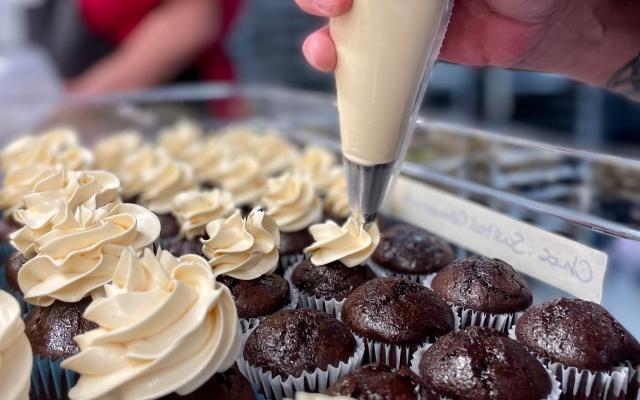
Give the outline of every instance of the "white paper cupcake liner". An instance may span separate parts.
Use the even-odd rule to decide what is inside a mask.
[[[304,254],[293,254],[291,255],[280,255],[279,258],[278,264],[279,266],[285,273],[294,266],[304,259]]]
[[[403,366],[409,367],[413,356],[418,349],[436,342],[439,337],[433,336],[429,336],[426,341],[421,344],[413,345],[396,345],[388,344],[369,339],[361,336],[352,331],[355,336],[364,342],[366,351],[363,360],[364,364],[373,363],[380,363],[385,364],[397,369]],[[460,320],[458,316],[454,314],[454,328],[453,332],[459,331],[460,324]]]
[[[285,273],[285,278],[289,283],[291,287],[295,288],[299,295],[298,308],[309,308],[318,310],[332,315],[339,319],[342,307],[344,305],[345,299],[339,300],[333,298],[321,297],[313,295],[301,289],[296,287],[292,280],[293,268],[289,268]]]
[[[423,274],[412,274],[399,272],[395,271],[385,268],[370,260],[368,264],[370,267],[378,277],[386,277],[393,276],[403,278],[429,287],[431,282],[437,273]],[[428,286],[424,282],[428,282]]]
[[[312,372],[305,372],[300,376],[296,377],[290,376],[284,380],[281,376],[273,376],[272,372],[252,365],[244,359],[242,352],[236,362],[242,374],[255,386],[259,386],[265,396],[269,399],[281,400],[286,397],[293,398],[298,391],[322,392],[338,380],[356,369],[361,363],[365,351],[365,347],[362,341],[356,337],[356,349],[353,355],[345,362],[340,362],[338,366],[329,366],[327,370],[323,370],[318,368]],[[243,347],[247,340],[252,330],[243,335]]]
[[[62,359],[54,360],[50,358],[44,358],[34,355],[33,360],[33,365],[31,381],[31,391],[35,394],[36,398],[45,398],[51,400],[60,400],[67,399],[70,388],[74,386],[78,376],[74,371],[61,368]]]
[[[627,399],[634,400],[640,400],[640,366],[636,369],[630,369],[631,373],[630,374],[629,385],[627,393]]]
[[[585,398],[593,399],[612,400],[624,400],[629,386],[632,369],[626,365],[615,366],[611,371],[594,371],[568,366],[558,362],[555,362],[534,352],[530,353],[536,357],[540,363],[553,373],[555,377],[561,384],[561,389],[564,394],[566,399],[573,399],[579,394]],[[509,336],[516,341],[515,325],[509,331]]]
[[[243,334],[244,333],[248,332],[258,326],[267,316],[260,316],[262,317],[244,319],[246,318],[240,318],[240,322]],[[292,283],[288,280],[289,286],[289,296],[290,300],[289,304],[285,305],[282,309],[294,309],[298,308],[299,300],[300,297],[298,289],[294,287]]]
[[[520,318],[523,314],[523,312],[519,312],[502,314],[496,314],[472,310],[456,305],[450,304],[453,311],[460,319],[460,330],[464,329],[469,326],[479,326],[492,328],[505,333],[508,333],[511,328]]]
[[[547,367],[545,369],[549,375],[549,377],[551,384],[551,390],[549,394],[546,398],[540,400],[559,400],[562,394],[561,386],[560,382],[556,379],[555,375]],[[428,343],[417,350],[412,356],[410,364],[410,368],[416,375],[421,376],[419,370],[419,365],[422,358],[424,354],[434,343]],[[448,398],[442,396],[440,400],[451,400]]]

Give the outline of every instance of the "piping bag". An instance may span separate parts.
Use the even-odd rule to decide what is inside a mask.
[[[353,214],[361,217],[361,222],[367,227],[374,221],[388,191],[397,177],[415,128],[417,115],[427,87],[427,82],[440,49],[452,9],[453,0],[353,0],[353,7],[347,14],[330,19],[330,31],[337,50],[338,60],[335,72],[342,152],[346,169],[350,204]]]

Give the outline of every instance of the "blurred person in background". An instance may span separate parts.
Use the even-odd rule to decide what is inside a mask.
[[[27,16],[29,36],[32,41],[45,49],[53,59],[66,83],[66,87],[71,93],[91,95],[126,90],[139,90],[170,82],[181,81],[234,81],[235,74],[232,64],[223,49],[223,44],[240,9],[242,0],[44,0],[29,9]]]

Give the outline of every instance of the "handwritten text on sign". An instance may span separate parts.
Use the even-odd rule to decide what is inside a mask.
[[[418,225],[451,242],[481,255],[503,259],[519,271],[559,288],[578,297],[600,303],[602,296],[602,290],[607,262],[607,254],[568,239],[506,216],[473,202],[460,198],[405,177],[401,177],[394,191],[391,195],[387,207],[391,215]]]

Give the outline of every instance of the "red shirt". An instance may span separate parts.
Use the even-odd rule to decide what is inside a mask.
[[[83,18],[91,30],[99,36],[116,45],[124,41],[140,22],[156,7],[160,4],[162,0],[78,0]],[[238,14],[241,4],[241,0],[210,0],[219,2],[222,9],[222,34],[199,56],[194,65],[198,72],[201,79],[211,81],[218,80],[233,80],[235,76],[232,65],[225,53],[222,46],[224,39],[228,34],[234,19]]]

